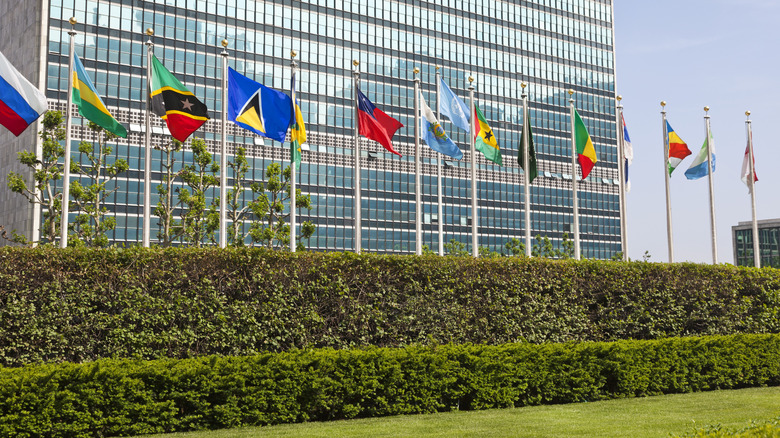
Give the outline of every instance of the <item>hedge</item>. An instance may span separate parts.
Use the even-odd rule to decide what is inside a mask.
[[[394,347],[453,343],[498,344],[520,342],[613,341],[623,339],[658,339],[666,337],[780,332],[780,270],[685,264],[661,264],[637,262],[570,261],[517,257],[478,259],[463,257],[359,255],[348,253],[290,253],[251,249],[111,249],[103,250],[43,248],[27,249],[0,247],[0,352],[0,365],[11,366],[53,361],[80,362],[112,357],[153,358],[183,358],[217,354],[235,356],[302,348],[352,348],[365,346]]]
[[[498,346],[474,345],[415,346],[402,349],[373,348],[350,350],[301,350],[244,357],[212,357],[154,360],[104,359],[84,364],[47,364],[13,368],[0,368],[0,436],[37,437],[111,436],[239,427],[244,426],[463,410],[591,401],[615,398],[780,384],[780,335],[736,335],[726,337],[678,338],[650,341],[621,341],[613,343],[513,344]]]

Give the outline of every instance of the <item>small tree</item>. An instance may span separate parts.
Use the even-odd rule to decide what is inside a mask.
[[[180,174],[183,181],[192,191],[185,188],[178,189],[180,203],[183,209],[180,220],[174,222],[171,228],[175,237],[180,236],[187,243],[199,248],[205,241],[215,243],[214,232],[219,228],[219,217],[216,211],[216,205],[213,201],[208,209],[206,205],[206,195],[207,191],[220,185],[216,175],[220,170],[219,165],[213,161],[212,156],[207,150],[205,140],[198,138],[194,138],[191,144],[194,164],[184,166]]]
[[[283,172],[279,163],[271,163],[266,170],[266,183],[253,183],[250,187],[251,191],[257,195],[256,199],[247,205],[254,215],[254,221],[250,224],[249,235],[254,243],[258,243],[268,248],[282,248],[289,247],[290,237],[290,228],[288,224],[290,213],[284,213],[284,203],[291,203],[290,168],[285,168]],[[301,234],[297,240],[296,248],[303,251],[305,247],[302,241],[304,239],[308,240],[314,233],[316,229],[315,225],[309,221],[301,222]],[[299,209],[303,208],[311,209],[311,200],[309,195],[303,195],[300,190],[296,188],[296,198],[294,208]]]
[[[227,243],[231,246],[244,246],[246,238],[249,236],[249,231],[243,232],[244,225],[251,213],[250,204],[244,204],[241,199],[243,194],[247,190],[245,176],[249,169],[245,148],[238,147],[233,161],[228,161],[228,166],[234,171],[234,183],[233,188],[227,191],[227,199],[226,204],[228,209],[226,213],[227,219],[231,221],[231,225],[228,230]]]
[[[25,151],[18,153],[18,161],[33,170],[33,188],[28,187],[27,183],[21,175],[14,172],[9,173],[7,181],[10,190],[23,196],[32,204],[41,205],[43,222],[40,230],[40,243],[51,244],[60,236],[61,210],[62,192],[54,189],[54,182],[62,178],[62,166],[58,160],[64,156],[64,148],[61,143],[66,137],[63,122],[63,114],[59,111],[47,111],[44,115],[42,121],[43,128],[39,135],[42,140],[42,155],[40,161],[36,156],[35,152]],[[34,243],[29,241],[22,235],[17,234],[14,230],[10,239],[15,242],[27,245]]]
[[[109,243],[106,232],[114,229],[117,221],[112,217],[106,217],[107,210],[105,206],[107,200],[119,187],[108,190],[107,185],[116,178],[119,174],[127,171],[129,166],[126,160],[120,159],[109,165],[106,158],[112,153],[112,149],[107,142],[118,137],[90,121],[87,128],[97,136],[97,143],[83,141],[79,143],[80,161],[71,161],[71,173],[85,176],[88,183],[85,187],[79,180],[72,182],[70,190],[74,211],[78,212],[74,222],[68,225],[70,231],[69,235],[75,245],[81,244],[92,247],[106,247]],[[87,164],[81,164],[86,159]]]
[[[517,256],[525,256],[525,244],[520,241],[518,238],[513,238],[506,242],[504,246],[506,250],[506,255]]]
[[[154,212],[159,218],[158,226],[159,224],[158,238],[162,247],[166,247],[170,246],[177,236],[173,233],[174,217],[174,210],[179,204],[174,201],[174,193],[173,182],[182,175],[183,169],[174,172],[175,161],[174,154],[182,150],[182,143],[175,139],[171,139],[171,141],[154,146],[155,149],[162,151],[163,157],[161,165],[163,169],[162,183],[157,186],[157,190],[160,197]]]
[[[450,256],[463,257],[471,255],[466,248],[466,244],[455,239],[452,239],[448,243],[443,244],[446,254]]]

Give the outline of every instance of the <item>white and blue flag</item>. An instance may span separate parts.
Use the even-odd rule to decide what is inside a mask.
[[[470,118],[468,106],[457,96],[454,93],[446,83],[442,77],[440,80],[440,87],[439,110],[441,115],[445,116],[454,124],[465,132],[470,132]]]
[[[458,160],[462,159],[463,153],[448,136],[435,116],[432,111],[427,105],[421,91],[419,98],[421,105],[420,123],[422,139],[427,143],[430,148],[440,153],[451,157]]]
[[[708,175],[708,164],[707,162],[708,154],[707,150],[708,142],[705,138],[705,142],[690,167],[686,170],[685,175],[687,179],[692,180],[698,179]],[[709,145],[712,157],[712,170],[714,173],[716,166],[716,160],[714,142],[710,132]]]
[[[626,193],[630,192],[631,186],[629,175],[629,167],[632,163],[633,159],[633,149],[625,120],[621,115],[623,127],[623,153],[624,163],[625,189]]]

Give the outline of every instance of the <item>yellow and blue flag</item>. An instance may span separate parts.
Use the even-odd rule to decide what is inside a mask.
[[[104,129],[120,137],[127,138],[127,133],[126,128],[115,119],[107,109],[86,72],[78,56],[74,54],[73,63],[74,68],[73,79],[73,87],[72,102],[78,106],[79,112],[82,116],[100,126]]]
[[[294,107],[293,113],[294,112],[291,124],[291,161],[295,163],[296,169],[300,168],[302,157],[302,145],[307,141],[305,126],[302,113],[297,99],[296,90],[296,78],[294,74],[291,81],[292,103]]]
[[[238,73],[233,69],[229,67],[228,90],[228,119],[240,126],[257,134],[280,142],[284,142],[287,130],[292,120],[293,112],[292,100],[285,93],[274,90],[263,85]]]

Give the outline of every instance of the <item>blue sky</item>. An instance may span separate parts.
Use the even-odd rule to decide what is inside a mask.
[[[707,178],[689,182],[683,175],[705,139],[704,106],[709,106],[718,167],[714,179],[718,257],[720,263],[734,263],[731,227],[741,221],[751,221],[750,199],[747,188],[739,179],[746,142],[744,111],[751,110],[758,182],[756,187],[758,220],[780,218],[780,172],[775,170],[780,160],[778,137],[780,44],[777,20],[780,16],[780,0],[657,0],[653,1],[615,0],[617,91],[623,98],[624,112],[635,154],[630,172],[632,187],[627,199],[628,257],[639,260],[648,250],[652,261],[668,261],[660,102],[665,99],[668,120],[693,152],[672,175],[671,184],[675,261],[711,263],[712,257]]]

